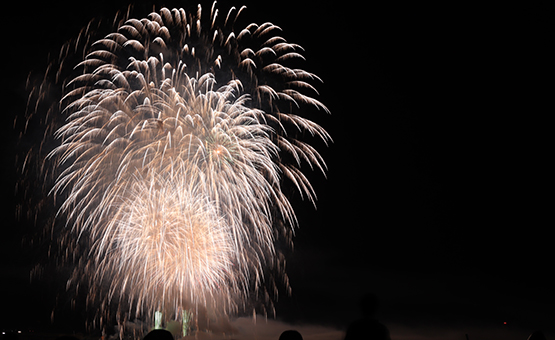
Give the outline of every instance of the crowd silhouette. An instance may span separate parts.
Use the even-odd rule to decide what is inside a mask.
[[[376,318],[379,305],[378,298],[373,294],[366,294],[360,301],[360,309],[362,317],[351,323],[347,329],[344,340],[391,340],[389,329]],[[167,330],[161,329],[156,329],[149,332],[142,340],[174,340],[172,333]],[[286,330],[281,333],[278,340],[303,340],[301,333],[296,330]],[[547,340],[545,335],[542,331],[536,330],[526,340]],[[5,332],[0,339],[7,340],[14,340],[19,339],[18,333]],[[78,340],[73,336],[62,336],[55,339],[58,340]],[[469,339],[468,335],[465,336]]]
[[[380,340],[384,339],[391,340],[389,330],[374,317],[378,306],[378,301],[374,295],[368,295],[363,298],[361,305],[364,317],[352,323],[347,330],[346,335],[344,340]],[[144,338],[144,340],[175,340],[169,331],[161,329],[150,331]],[[303,340],[302,334],[295,330],[287,330],[280,334],[279,340]],[[541,331],[534,331],[526,340],[546,340],[545,334]],[[68,337],[63,340],[77,339]],[[62,340],[61,338],[56,340]]]

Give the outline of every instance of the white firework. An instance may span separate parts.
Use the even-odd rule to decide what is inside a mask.
[[[314,106],[327,112],[325,105],[305,93],[317,93],[311,82],[321,81],[315,74],[287,66],[296,59],[303,59],[302,48],[277,35],[282,29],[270,23],[251,24],[240,30],[235,29],[238,15],[245,9],[231,8],[226,16],[220,16],[215,2],[207,16],[199,5],[196,11],[163,8],[143,19],[128,19],[120,22],[113,33],[91,43],[92,29],[88,27],[71,46],[83,46],[84,58],[74,66],[66,65],[75,58],[67,44],[62,50],[57,77],[63,93],[58,105],[49,106],[44,125],[45,137],[41,149],[49,150],[41,169],[52,181],[48,195],[58,206],[57,219],[65,222],[73,251],[78,259],[73,281],[86,277],[101,286],[108,286],[102,305],[125,303],[138,316],[152,317],[155,310],[162,310],[176,319],[181,310],[201,308],[228,313],[244,308],[250,292],[263,291],[265,269],[276,263],[276,228],[293,228],[296,223],[294,210],[282,190],[285,180],[292,182],[301,194],[314,202],[316,193],[299,167],[304,162],[325,172],[325,163],[314,147],[296,138],[306,132],[327,142],[331,139],[323,128],[298,114],[304,105]],[[33,90],[38,104],[30,111],[29,122],[40,114],[45,91],[52,91],[48,85]]]

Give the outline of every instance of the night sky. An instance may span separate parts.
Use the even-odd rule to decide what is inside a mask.
[[[553,187],[551,183],[552,134],[548,118],[552,115],[552,105],[548,105],[547,52],[553,41],[553,12],[541,7],[514,8],[447,4],[438,6],[396,3],[388,5],[350,1],[324,1],[314,2],[285,0],[271,6],[266,2],[219,1],[220,10],[247,3],[248,10],[241,15],[256,23],[269,21],[283,28],[282,37],[305,48],[305,69],[320,76],[325,83],[317,85],[321,100],[333,114],[314,111],[306,112],[313,120],[325,127],[335,141],[328,147],[317,145],[328,166],[327,178],[316,172],[308,174],[318,196],[317,210],[296,196],[292,198],[300,222],[293,251],[286,251],[293,296],[282,295],[276,304],[278,320],[295,325],[313,324],[342,329],[359,316],[357,301],[366,292],[374,292],[381,300],[380,318],[400,340],[401,333],[428,334],[430,339],[448,328],[455,339],[492,338],[492,334],[513,334],[515,339],[523,339],[534,330],[543,329],[549,339],[555,339],[555,282],[551,208]],[[11,128],[14,116],[24,113],[26,97],[25,84],[27,73],[43,71],[49,53],[56,53],[63,42],[73,37],[93,17],[110,18],[127,4],[120,1],[98,1],[83,3],[59,1],[51,4],[13,4],[4,11],[3,57],[2,108],[2,153],[8,158],[2,168],[3,218],[0,243],[1,328],[49,324],[55,279],[29,285],[28,274],[34,263],[34,250],[21,245],[21,239],[29,230],[25,224],[15,220],[13,188],[17,175],[13,166],[16,134]],[[155,8],[187,6],[185,2],[157,2]]]

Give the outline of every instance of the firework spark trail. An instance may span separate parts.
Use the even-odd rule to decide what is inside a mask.
[[[208,14],[199,5],[196,11],[163,8],[147,18],[121,20],[114,32],[92,43],[92,27],[83,31],[74,45],[84,44],[84,57],[76,66],[68,65],[72,51],[67,44],[62,50],[56,78],[62,89],[62,100],[47,109],[44,140],[52,139],[55,143],[40,167],[52,182],[48,196],[58,204],[57,219],[64,221],[73,240],[75,252],[87,249],[75,271],[74,282],[84,274],[95,282],[110,282],[105,303],[126,301],[137,315],[152,315],[156,309],[170,308],[176,316],[178,310],[200,306],[228,313],[239,309],[252,290],[258,291],[264,283],[264,268],[276,261],[275,238],[278,219],[287,228],[295,227],[296,219],[292,206],[282,191],[284,179],[290,180],[302,195],[314,203],[315,193],[299,166],[304,162],[325,172],[325,163],[315,148],[295,137],[307,132],[327,142],[332,140],[322,127],[296,114],[303,105],[314,106],[327,112],[327,107],[304,92],[317,93],[311,82],[320,80],[315,74],[286,66],[296,59],[303,59],[302,48],[275,34],[282,30],[271,23],[251,24],[239,31],[234,27],[243,8],[231,8],[226,16],[220,16],[215,2]],[[28,122],[39,115],[50,87],[43,84],[31,94],[38,98],[28,117]],[[68,68],[71,74],[67,79],[59,79]],[[48,149],[48,143],[43,142],[40,149]],[[36,157],[44,159],[42,150]]]

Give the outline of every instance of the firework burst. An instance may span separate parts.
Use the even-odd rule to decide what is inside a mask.
[[[244,308],[249,294],[260,295],[265,281],[265,268],[275,266],[279,257],[274,246],[277,235],[293,228],[297,222],[292,206],[282,190],[285,181],[291,181],[303,196],[314,202],[315,195],[310,183],[299,167],[304,162],[325,172],[325,163],[313,146],[296,138],[306,132],[327,142],[331,139],[323,128],[298,114],[303,106],[313,106],[327,112],[327,107],[306,93],[317,94],[312,83],[321,81],[316,75],[287,65],[302,57],[303,49],[279,36],[280,28],[270,23],[236,28],[237,18],[245,8],[231,8],[226,15],[220,15],[215,3],[206,14],[200,5],[193,11],[165,8],[142,19],[129,19],[128,15],[116,17],[114,31],[95,41],[93,23],[84,29],[76,40],[63,46],[55,71],[49,70],[41,85],[32,87],[27,124],[41,125],[45,136],[38,148],[32,148],[25,159],[24,172],[35,171],[46,177],[47,198],[58,210],[53,224],[63,221],[64,231],[59,241],[67,246],[77,267],[70,282],[79,282],[84,276],[100,286],[107,286],[107,294],[91,293],[89,298],[103,300],[101,305],[124,304],[129,314],[151,318],[155,310],[163,310],[177,319],[180,311],[202,308],[228,313]],[[54,106],[47,103],[56,92],[61,94]]]

